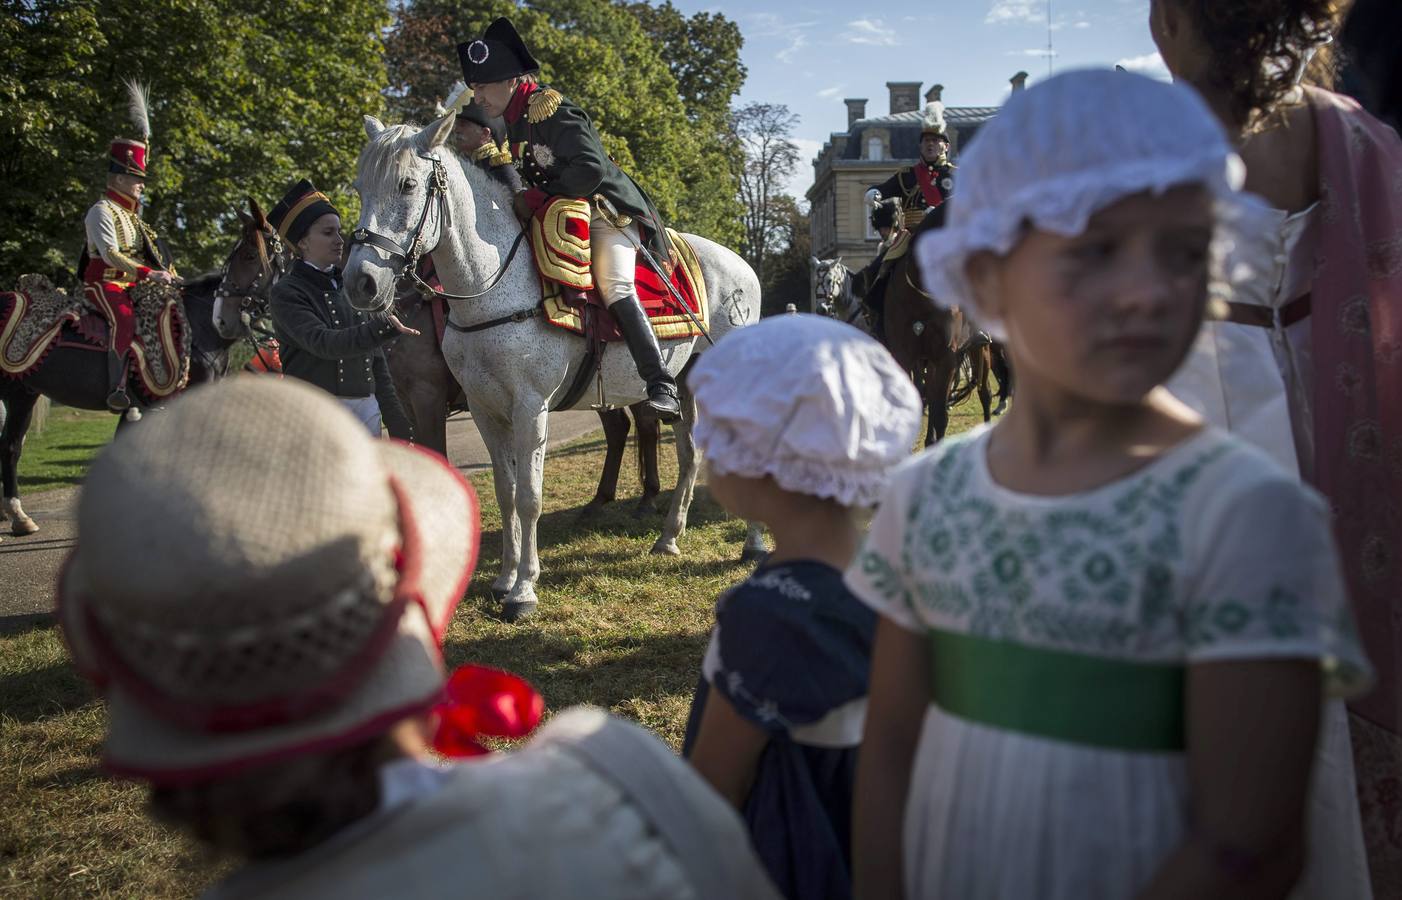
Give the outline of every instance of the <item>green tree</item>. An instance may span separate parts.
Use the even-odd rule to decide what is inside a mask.
[[[783,312],[787,304],[793,303],[800,312],[808,312],[812,289],[810,274],[810,220],[808,210],[790,196],[783,194],[774,200],[778,223],[764,268],[766,277],[762,283],[762,317]]]
[[[583,108],[599,130],[606,149],[649,193],[671,225],[729,243],[736,241],[738,209],[715,197],[734,197],[735,187],[725,154],[715,152],[716,130],[699,128],[668,63],[672,56],[665,42],[649,31],[628,6],[603,0],[541,0],[524,9],[504,0],[488,0],[467,7],[453,0],[419,0],[397,8],[396,25],[385,41],[391,113],[407,120],[423,122],[431,117],[433,105],[461,75],[455,43],[480,33],[497,16],[508,15],[542,64],[541,78]],[[735,45],[734,62],[738,67],[738,32],[714,31]],[[711,110],[717,106],[714,91],[698,93]]]
[[[784,105],[752,101],[733,113],[733,127],[743,149],[744,160],[739,193],[744,209],[742,253],[757,273],[762,284],[768,281],[766,267],[772,255],[784,245],[776,237],[786,222],[787,210],[795,201],[781,190],[799,163],[799,149],[791,138],[799,118]]]
[[[349,219],[357,213],[349,186],[363,139],[361,114],[380,111],[385,80],[380,35],[390,20],[384,0],[345,0],[329,15],[322,3],[305,0],[0,0],[5,5],[0,37],[0,169],[8,184],[24,186],[0,199],[2,221],[27,223],[25,233],[0,237],[0,270],[9,275],[39,270],[66,282],[83,237],[82,215],[104,183],[106,146],[112,136],[132,136],[121,79],[131,76],[151,86],[152,143],[146,217],[169,242],[183,271],[215,267],[228,249],[236,205],[249,195],[269,207],[295,178],[308,176],[335,198]]]

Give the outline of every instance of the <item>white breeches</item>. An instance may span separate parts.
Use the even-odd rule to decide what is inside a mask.
[[[632,223],[625,229],[618,229],[597,214],[590,222],[591,263],[594,282],[606,306],[611,306],[617,301],[633,294],[637,253],[634,242],[641,243],[637,223]]]
[[[362,398],[338,398],[343,405],[350,411],[373,436],[380,437],[382,433],[381,428],[381,414],[377,399],[374,395]]]

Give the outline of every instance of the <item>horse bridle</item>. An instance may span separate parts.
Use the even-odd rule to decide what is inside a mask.
[[[271,363],[264,355],[264,350],[275,338],[274,332],[261,323],[268,305],[270,288],[285,272],[285,266],[282,240],[275,229],[258,227],[257,231],[263,239],[258,242],[260,276],[248,286],[237,291],[229,289],[227,285],[231,264],[241,245],[236,244],[221,269],[221,281],[214,295],[216,302],[237,300],[240,315],[249,314],[249,333],[244,338],[267,369],[271,370]]]
[[[505,260],[480,292],[465,294],[455,294],[436,289],[424,281],[418,274],[418,265],[422,256],[437,247],[424,248],[423,235],[430,209],[436,205],[439,211],[439,240],[451,221],[447,193],[447,174],[444,165],[437,156],[418,153],[419,158],[429,161],[433,166],[427,185],[427,194],[417,223],[405,246],[386,235],[358,226],[351,235],[350,245],[371,245],[387,254],[392,265],[398,260],[402,261],[395,278],[396,284],[407,280],[422,293],[450,300],[470,300],[482,298],[499,284],[517,253],[526,233],[524,226],[516,237]]]

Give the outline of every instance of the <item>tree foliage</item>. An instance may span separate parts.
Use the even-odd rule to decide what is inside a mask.
[[[134,77],[151,85],[152,144],[146,218],[168,240],[183,271],[217,266],[229,246],[234,206],[250,195],[268,207],[299,177],[311,177],[352,218],[356,213],[349,185],[363,137],[360,114],[379,112],[384,79],[380,33],[390,20],[383,0],[342,0],[332,12],[312,0],[5,0],[0,45],[0,169],[10,189],[0,201],[0,216],[8,224],[0,243],[0,269],[8,278],[23,271],[42,271],[67,283],[83,237],[82,216],[105,183],[106,147],[113,136],[132,136],[121,78]]]
[[[771,239],[762,286],[763,303],[760,315],[765,316],[783,312],[786,305],[793,303],[801,313],[808,311],[812,291],[810,257],[811,242],[809,213],[802,205],[786,194],[782,194],[774,201],[779,223]]]
[[[783,246],[776,234],[785,226],[787,210],[795,202],[783,190],[800,160],[799,149],[791,137],[799,119],[783,104],[751,102],[733,113],[733,128],[745,155],[740,181],[740,198],[744,208],[742,253],[755,270],[762,284],[767,283],[766,270],[770,255]]]
[[[669,4],[642,15],[629,5],[601,0],[541,0],[523,8],[505,0],[488,0],[468,6],[454,0],[419,0],[397,8],[395,27],[385,41],[391,115],[423,123],[460,73],[455,43],[481,33],[496,16],[508,15],[542,65],[540,77],[587,111],[599,131],[609,154],[647,190],[666,219],[678,229],[698,232],[724,243],[737,244],[734,166],[725,150],[718,148],[723,113],[744,76],[738,58],[741,40],[737,27],[718,15],[700,14],[686,19]],[[729,70],[709,79],[695,71],[710,64]],[[687,91],[679,88],[677,71],[686,78]]]

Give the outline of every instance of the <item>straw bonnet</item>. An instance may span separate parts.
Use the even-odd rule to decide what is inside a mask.
[[[882,345],[853,327],[822,316],[797,314],[771,317],[727,335],[699,358],[687,381],[698,405],[696,442],[710,464],[721,473],[754,478],[771,477],[785,490],[833,499],[849,507],[877,504],[891,468],[909,455],[922,419],[922,402],[909,377]]]
[[[1235,221],[1251,215],[1249,199],[1235,192],[1244,179],[1244,168],[1212,113],[1192,88],[1107,69],[1069,71],[1014,94],[994,119],[985,124],[961,156],[960,194],[952,199],[945,227],[928,232],[915,243],[926,289],[944,305],[972,309],[979,324],[997,339],[1005,337],[1001,321],[980,313],[964,267],[970,255],[982,249],[1005,255],[1017,244],[1026,225],[1065,236],[1079,235],[1096,212],[1128,196],[1147,191],[1159,194],[1178,185],[1201,184],[1217,198],[1219,238],[1213,253],[1219,260],[1230,244]]]
[[[373,439],[333,397],[295,380],[240,377],[200,389],[115,441],[94,461],[79,504],[77,544],[59,580],[58,616],[75,663],[105,692],[111,718],[104,760],[112,771],[161,783],[195,782],[305,752],[322,751],[367,739],[438,701],[444,684],[440,641],[475,566],[479,535],[478,503],[470,485],[444,459],[407,445]]]

